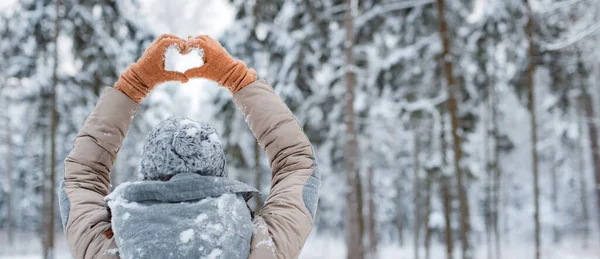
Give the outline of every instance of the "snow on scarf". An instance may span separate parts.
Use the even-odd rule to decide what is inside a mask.
[[[227,178],[206,176],[190,173],[176,175],[168,181],[143,181],[124,183],[117,187],[106,199],[112,213],[112,227],[121,259],[154,258],[247,258],[250,251],[250,244],[253,231],[253,225],[250,213],[245,201],[253,195],[260,194],[257,190],[243,183]]]

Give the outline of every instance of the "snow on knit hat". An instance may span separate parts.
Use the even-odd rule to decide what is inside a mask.
[[[210,176],[227,177],[226,165],[226,161],[220,138],[215,129],[206,123],[198,122],[182,117],[172,117],[164,121],[154,128],[148,137],[142,152],[141,165],[141,170],[139,176],[140,180],[169,180],[173,175],[181,173],[194,173],[206,176]]]

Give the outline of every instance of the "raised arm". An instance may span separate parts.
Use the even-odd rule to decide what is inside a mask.
[[[110,229],[110,217],[103,198],[109,193],[110,183],[110,172],[132,119],[140,105],[120,91],[109,87],[104,92],[97,104],[96,108],[88,118],[76,138],[73,149],[65,160],[65,177],[59,194],[61,207],[61,213],[68,243],[74,258],[93,258],[106,252],[107,257],[110,258],[110,250],[116,247],[113,241],[105,236],[104,232]]]
[[[256,230],[252,242],[252,250],[249,258],[297,258],[312,228],[318,201],[318,192],[321,181],[311,144],[290,110],[265,81],[256,81],[256,73],[240,61],[234,60],[216,40],[206,36],[201,36],[188,41],[188,47],[198,47],[204,50],[204,66],[185,72],[190,77],[200,77],[210,79],[229,89],[232,93],[234,102],[242,112],[260,146],[266,151],[272,170],[271,192],[256,220]]]
[[[179,45],[181,50],[185,48],[184,41],[169,35],[163,35],[148,48],[140,60],[123,73],[114,88],[109,88],[105,90],[91,115],[87,118],[83,127],[78,134],[73,149],[65,160],[65,172],[64,180],[59,191],[60,211],[68,243],[74,258],[119,258],[117,252],[116,245],[112,237],[110,216],[103,198],[109,193],[110,181],[110,173],[132,120],[139,108],[139,104],[157,84],[167,81],[187,81],[187,77],[182,74],[164,71],[163,59],[166,48],[172,45]]]
[[[234,102],[243,113],[253,133],[261,147],[266,151],[272,170],[271,191],[259,215],[266,224],[275,246],[275,250],[278,258],[297,258],[312,228],[317,208],[319,188],[321,184],[321,179],[311,144],[290,110],[265,81],[257,81],[245,87],[234,95]],[[259,242],[255,243],[252,248],[258,248]]]

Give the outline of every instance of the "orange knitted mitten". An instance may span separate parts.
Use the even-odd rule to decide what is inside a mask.
[[[243,88],[256,80],[256,73],[253,69],[248,69],[245,63],[241,61],[233,59],[219,42],[208,36],[199,36],[197,37],[188,39],[187,46],[188,51],[193,48],[199,48],[203,50],[204,54],[203,58],[204,62],[203,66],[186,71],[185,74],[188,78],[203,78],[215,81],[221,86],[228,88],[234,94]]]
[[[166,49],[175,45],[182,54],[186,52],[186,41],[172,35],[165,34],[161,36],[150,45],[140,59],[136,63],[132,64],[128,70],[121,74],[120,78],[116,83],[114,88],[123,92],[133,100],[139,104],[157,85],[169,81],[179,81],[184,83],[188,81],[188,77],[182,73],[170,71],[165,71],[164,66]]]

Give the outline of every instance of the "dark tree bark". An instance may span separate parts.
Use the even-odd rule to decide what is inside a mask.
[[[420,182],[419,172],[420,170],[420,162],[419,158],[420,152],[420,145],[418,128],[415,128],[414,134],[413,159],[413,235],[414,257],[415,259],[419,259],[419,243],[421,224],[420,217],[421,219],[421,211]]]
[[[600,223],[600,153],[598,139],[598,132],[597,128],[594,104],[588,88],[588,80],[590,75],[589,70],[586,65],[582,60],[584,59],[581,52],[578,52],[579,61],[577,66],[577,70],[580,80],[581,98],[581,109],[585,115],[585,119],[588,133],[594,176],[595,176],[594,183],[594,189],[596,193],[598,214],[598,223]],[[584,203],[584,209],[587,210],[587,205]]]
[[[539,212],[539,180],[538,163],[537,140],[537,125],[535,107],[535,83],[534,78],[536,69],[535,56],[536,52],[534,40],[534,25],[533,14],[528,0],[525,0],[526,10],[527,10],[526,14],[528,18],[525,30],[527,34],[527,38],[529,42],[529,63],[527,68],[526,83],[529,88],[528,99],[528,106],[531,122],[531,139],[532,143],[531,148],[533,181],[534,199],[534,218],[533,218],[535,226],[535,258],[540,259],[540,248],[541,244]]]
[[[350,68],[354,67],[354,16],[352,0],[345,0],[345,20],[344,24],[346,33],[344,45],[345,49],[345,64],[347,68],[345,72],[346,90],[344,113],[346,128],[345,136],[346,140],[344,161],[347,177],[346,185],[348,189],[346,196],[346,225],[347,259],[364,259],[364,249],[362,241],[363,236],[361,232],[362,225],[360,221],[362,217],[362,212],[360,209],[360,199],[358,189],[359,182],[358,169],[356,163],[358,159],[357,154],[358,145],[355,124],[355,114],[354,107],[356,76],[354,71]]]
[[[452,228],[451,224],[452,210],[452,195],[450,189],[450,179],[442,169],[441,176],[440,187],[441,195],[441,199],[443,204],[443,208],[445,225],[445,233],[446,255],[446,259],[453,259],[453,254],[454,242]],[[440,109],[441,118],[441,137],[440,135],[441,143],[441,150],[442,164],[443,168],[448,168],[448,165],[446,157],[447,146],[446,137],[446,130],[444,121],[446,106],[447,105],[443,104]]]
[[[461,140],[459,133],[458,103],[456,98],[457,88],[453,73],[453,65],[451,59],[451,48],[450,37],[447,24],[445,18],[445,0],[437,0],[437,7],[439,19],[439,30],[442,40],[443,53],[441,59],[443,66],[447,85],[448,97],[448,109],[450,113],[452,128],[452,133],[454,152],[454,169],[456,174],[458,194],[460,209],[460,218],[462,258],[469,259],[473,257],[470,244],[470,224],[469,207],[466,184],[463,178],[463,174],[461,166],[462,155]]]
[[[52,72],[53,70],[52,81],[52,89],[50,95],[50,150],[50,173],[45,181],[45,185],[47,186],[48,206],[49,210],[44,212],[46,229],[45,234],[46,241],[43,253],[45,259],[52,259],[56,256],[54,255],[55,213],[56,207],[55,202],[56,184],[55,186],[56,170],[56,160],[57,156],[56,151],[56,133],[58,125],[57,98],[56,94],[59,82],[58,77],[58,43],[60,19],[60,0],[56,0],[55,9],[56,14],[54,28],[55,35],[53,41],[54,41],[53,58],[54,62]]]
[[[396,227],[398,232],[399,244],[402,248],[405,244],[404,233],[405,221],[405,217],[404,215],[405,211],[403,206],[402,199],[404,192],[402,185],[401,179],[405,179],[404,175],[404,171],[402,170],[396,182],[397,193],[395,197],[396,203]]]
[[[580,198],[582,206],[582,211],[581,220],[583,235],[583,247],[588,249],[590,231],[589,220],[588,198],[587,189],[587,180],[585,176],[586,174],[585,153],[584,151],[586,146],[585,144],[584,131],[583,129],[585,124],[583,118],[583,105],[579,105],[575,107],[577,112],[576,114],[578,118],[578,130],[580,139],[579,140],[579,147],[578,162],[577,160],[579,174],[580,192]]]
[[[369,258],[373,259],[377,258],[377,242],[376,221],[375,217],[376,213],[375,202],[374,177],[374,171],[372,166],[369,166],[367,172],[367,182],[368,204],[368,215],[367,219],[368,225],[369,249]]]
[[[430,259],[432,233],[432,229],[430,227],[431,203],[431,199],[433,186],[433,182],[437,179],[434,172],[429,172],[426,180],[425,191],[425,210],[424,217],[425,239],[425,259]]]
[[[598,221],[600,224],[600,149],[598,141],[598,132],[597,127],[595,121],[597,120],[594,113],[594,109],[592,99],[587,90],[587,86],[582,86],[582,99],[583,109],[585,113],[585,117],[587,124],[590,145],[591,151],[592,162],[594,171],[595,181],[594,185],[595,187],[597,205],[598,213]]]
[[[553,212],[555,216],[559,213],[558,202],[558,182],[557,167],[559,166],[556,162],[556,158],[554,158],[554,160],[550,170],[551,170],[552,185],[551,200]],[[553,231],[553,243],[557,245],[560,241],[560,235],[559,230],[557,224],[553,224],[552,233]]]
[[[12,187],[13,158],[12,155],[13,150],[12,139],[12,133],[10,115],[7,113],[5,118],[6,124],[5,128],[6,132],[6,149],[5,154],[6,168],[6,183],[4,191],[5,191],[6,203],[6,214],[7,230],[7,234],[8,246],[12,246],[14,243],[13,218],[12,205],[13,194]]]
[[[482,94],[485,102],[482,106],[481,116],[483,121],[483,146],[482,157],[483,169],[485,170],[486,176],[484,186],[485,197],[484,200],[483,210],[485,226],[485,233],[487,257],[489,259],[493,259],[492,235],[493,231],[492,224],[493,219],[492,210],[493,199],[492,195],[493,177],[489,159],[489,144],[490,140],[489,133],[489,123],[490,119],[488,115],[491,104],[489,93],[485,87]]]
[[[500,202],[502,197],[501,193],[502,187],[502,168],[500,164],[501,141],[498,113],[498,94],[496,93],[496,89],[493,85],[490,97],[492,116],[492,124],[495,142],[494,149],[494,154],[492,163],[492,167],[494,174],[493,194],[492,219],[492,226],[494,235],[495,247],[495,259],[502,259],[501,234],[499,227],[500,217]]]

